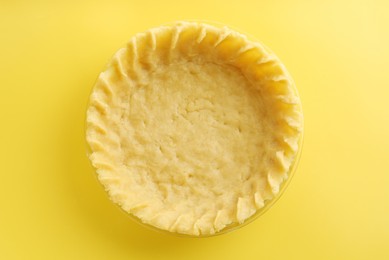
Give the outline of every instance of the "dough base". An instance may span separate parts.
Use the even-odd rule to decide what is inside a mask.
[[[288,75],[279,61],[259,44],[248,41],[244,36],[228,29],[193,23],[183,23],[170,27],[161,27],[134,37],[126,48],[119,50],[98,80],[92,92],[87,114],[87,139],[92,151],[90,158],[97,171],[99,179],[105,187],[113,201],[145,223],[164,230],[192,235],[209,235],[220,231],[230,224],[242,223],[264,206],[265,201],[273,198],[279,191],[280,184],[287,178],[290,167],[296,155],[302,126],[301,106],[296,92]]]

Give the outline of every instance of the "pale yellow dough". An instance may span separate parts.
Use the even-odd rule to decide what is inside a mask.
[[[218,28],[205,24],[184,22],[169,26],[159,27],[133,37],[125,47],[119,50],[99,77],[91,94],[87,115],[87,140],[91,148],[90,159],[97,170],[98,177],[113,201],[145,223],[164,230],[192,235],[209,235],[220,231],[229,225],[243,222],[259,210],[278,193],[281,183],[287,179],[291,165],[296,158],[302,127],[302,116],[299,98],[293,84],[284,67],[275,56],[260,44],[250,41],[243,35],[227,28]]]

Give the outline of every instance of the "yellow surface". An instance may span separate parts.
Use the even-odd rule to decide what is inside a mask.
[[[61,3],[50,1],[1,1],[0,2],[0,117],[1,121],[0,136],[1,184],[0,195],[0,259],[157,259],[258,259],[389,259],[389,171],[386,164],[389,160],[389,85],[388,63],[389,59],[389,3],[383,0],[347,1],[202,1],[145,1],[69,1]],[[264,42],[281,58],[296,81],[303,103],[305,122],[304,149],[297,172],[286,193],[270,210],[259,219],[238,231],[217,237],[202,239],[178,238],[150,231],[134,223],[122,212],[110,202],[95,178],[93,170],[85,156],[84,133],[84,114],[89,93],[99,72],[113,53],[135,33],[160,24],[186,18],[219,21],[243,30]]]

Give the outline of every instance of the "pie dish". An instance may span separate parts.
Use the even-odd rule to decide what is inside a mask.
[[[227,27],[221,27],[195,22],[180,22],[172,25],[158,27],[133,36],[124,48],[119,49],[99,76],[90,96],[86,124],[86,138],[90,148],[89,158],[96,170],[99,181],[103,184],[112,201],[141,222],[153,227],[170,232],[195,236],[205,236],[218,234],[247,222],[258,214],[278,196],[285,183],[289,178],[301,147],[303,123],[301,103],[292,79],[279,59],[266,47]]]

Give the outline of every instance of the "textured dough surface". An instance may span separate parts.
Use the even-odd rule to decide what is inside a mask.
[[[250,41],[244,36],[227,28],[219,28],[199,23],[180,23],[172,26],[160,27],[133,37],[125,48],[120,49],[99,77],[92,92],[87,113],[87,140],[91,148],[90,158],[97,171],[98,177],[109,193],[113,201],[145,223],[168,231],[194,235],[209,235],[220,231],[228,225],[243,222],[255,213],[278,193],[281,184],[286,178],[297,153],[302,124],[300,101],[292,82],[283,66],[276,57],[261,45]]]

